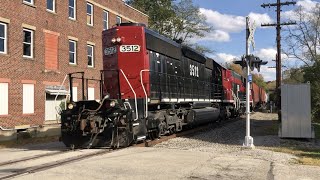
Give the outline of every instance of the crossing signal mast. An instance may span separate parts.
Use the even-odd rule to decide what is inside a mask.
[[[267,61],[262,61],[260,58],[250,54],[250,42],[252,45],[254,49],[254,36],[255,26],[254,24],[250,25],[249,17],[246,17],[246,55],[242,56],[241,60],[237,61],[234,61],[234,64],[238,64],[242,66],[242,68],[246,68],[246,76],[247,74],[246,83],[246,133],[245,140],[243,146],[249,148],[254,148],[253,139],[250,135],[250,84],[252,80],[252,76],[251,75],[250,70],[253,71],[255,67],[260,73],[260,66],[263,65],[267,64]]]
[[[286,22],[282,22],[281,24],[280,20],[281,6],[290,5],[294,5],[297,3],[295,2],[281,2],[281,0],[277,0],[277,2],[275,3],[262,4],[261,7],[265,8],[268,7],[272,7],[276,6],[278,8],[276,9],[277,15],[277,23],[273,24],[261,24],[261,26],[274,26],[276,27],[277,35],[277,39],[276,37],[277,42],[277,46],[276,65],[276,83],[277,101],[278,115],[279,121],[281,118],[281,112],[279,111],[281,107],[281,91],[280,87],[281,83],[281,40],[281,26],[286,25],[293,25],[297,23],[292,21]]]

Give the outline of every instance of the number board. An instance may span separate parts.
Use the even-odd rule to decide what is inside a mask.
[[[117,51],[117,50],[116,46],[112,46],[114,47],[108,47],[104,49],[104,54],[107,55],[111,55],[116,53]]]
[[[138,45],[121,45],[120,48],[120,52],[140,52],[140,46]]]
[[[199,67],[195,65],[190,64],[190,76],[199,77]]]

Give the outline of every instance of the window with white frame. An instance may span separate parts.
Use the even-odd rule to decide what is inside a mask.
[[[107,30],[108,28],[108,19],[109,19],[108,15],[108,11],[105,11],[104,9],[103,14],[103,30]]]
[[[34,31],[27,29],[23,29],[23,57],[27,57],[32,58],[33,56],[33,40],[34,42],[33,37]]]
[[[93,5],[89,3],[87,3],[87,24],[93,26]]]
[[[7,53],[7,24],[0,22],[0,53],[5,54]]]
[[[116,22],[117,24],[121,24],[122,22],[122,18],[120,16],[116,16]]]
[[[88,63],[88,67],[93,67],[94,65],[94,46],[90,45],[87,45],[87,55]]]
[[[33,114],[34,112],[34,84],[23,84],[23,114]]]
[[[55,12],[55,0],[47,0],[47,10],[52,11],[50,12]]]
[[[33,5],[34,4],[34,0],[23,0],[23,2],[29,4]]]
[[[77,51],[76,53],[77,47],[77,42],[73,40],[69,40],[69,64],[76,64],[77,62]]]
[[[88,100],[94,100],[95,98],[95,92],[94,94],[95,88],[91,87],[89,87],[88,90]]]
[[[0,83],[0,115],[8,115],[8,94],[9,96],[8,91],[8,83]]]
[[[77,96],[78,90],[77,92],[77,87],[72,87],[72,92],[73,96],[72,99],[75,103],[77,101],[77,97],[78,95]]]
[[[72,19],[76,19],[76,0],[69,0],[69,18]]]

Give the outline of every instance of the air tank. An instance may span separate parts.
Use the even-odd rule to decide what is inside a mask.
[[[195,109],[190,110],[190,111],[187,116],[187,123],[191,125],[198,125],[208,123],[212,123],[217,121],[219,117],[220,113],[220,109],[211,107],[205,107],[207,108]]]

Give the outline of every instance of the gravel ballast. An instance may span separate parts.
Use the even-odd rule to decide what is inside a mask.
[[[319,146],[315,142],[303,141],[280,139],[277,134],[277,129],[278,123],[277,118],[277,114],[264,113],[256,112],[251,115],[251,135],[253,136],[254,140],[255,149],[246,149],[242,147],[245,135],[245,123],[246,125],[245,117],[243,118],[236,119],[216,128],[212,128],[207,131],[198,133],[189,137],[178,137],[159,144],[154,147],[159,148],[164,148],[184,150],[192,151],[209,152],[215,155],[240,156],[250,157],[264,160],[275,163],[287,164],[297,160],[296,156],[289,154],[266,150],[266,147],[276,147],[292,145],[296,143],[298,147]]]

